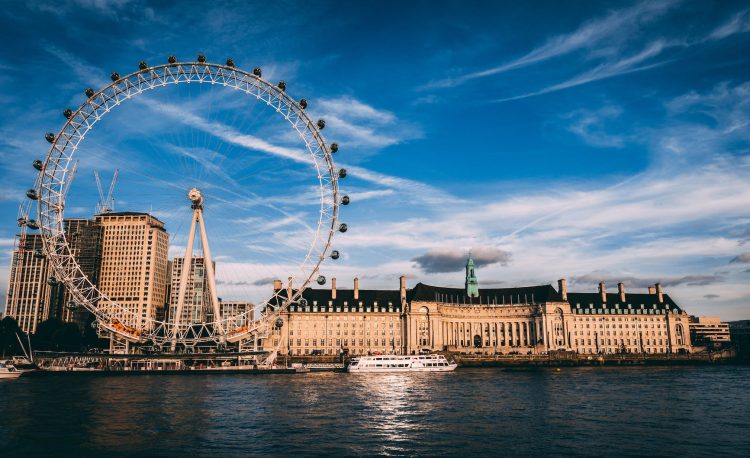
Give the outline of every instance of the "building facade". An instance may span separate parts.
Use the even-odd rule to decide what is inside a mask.
[[[712,317],[691,317],[690,324],[689,323],[692,346],[700,346],[712,348],[716,348],[728,345],[731,341],[730,329],[729,324],[721,322],[720,318]]]
[[[16,244],[11,257],[8,293],[6,297],[5,311],[7,316],[14,318],[18,323],[20,329],[27,333],[34,333],[38,324],[50,317],[50,305],[59,294],[57,290],[59,286],[52,279],[49,263],[43,254],[43,243],[40,234],[28,234],[22,237],[17,237]]]
[[[265,346],[271,345],[282,354],[297,355],[338,355],[341,351],[356,355],[380,352],[402,354],[404,350],[403,307],[406,290],[404,277],[399,290],[359,290],[359,279],[354,279],[353,289],[338,289],[335,277],[331,281],[332,286],[330,290],[307,289],[303,292],[303,299],[289,306],[282,315],[283,326],[275,328],[266,341]],[[277,279],[274,284],[275,291],[279,292],[283,286]],[[287,284],[286,297],[292,295],[291,287]]]
[[[253,303],[242,301],[224,301],[219,299],[221,318],[230,321],[230,329],[240,328],[246,326],[255,320],[255,307]]]
[[[690,351],[689,318],[656,284],[654,294],[626,294],[621,283],[619,294],[607,294],[603,282],[598,293],[567,293],[565,280],[560,280],[558,291],[549,285],[515,288],[481,290],[478,298],[469,298],[462,289],[435,287],[419,284],[410,292],[406,316],[407,326],[405,350],[409,352],[444,350],[488,354],[538,354],[561,350],[589,354],[612,353],[661,353]]]
[[[301,300],[289,306],[282,315],[283,324],[269,337],[282,354],[301,355],[349,353],[355,355],[378,353],[413,354],[430,351],[448,351],[485,354],[544,354],[555,351],[567,351],[586,354],[625,353],[646,353],[655,354],[691,352],[690,317],[656,284],[646,293],[627,293],[621,282],[616,293],[607,293],[605,283],[600,283],[598,293],[568,293],[566,280],[559,280],[557,290],[550,285],[493,289],[479,289],[471,258],[467,264],[467,275],[464,289],[431,286],[420,283],[407,290],[403,275],[397,290],[360,290],[357,278],[351,291],[338,289],[334,278],[330,290],[309,289],[304,291]],[[289,298],[293,293],[288,285],[285,293],[280,282],[276,280],[274,289]]]
[[[162,222],[147,213],[127,212],[103,214],[96,216],[96,222],[102,229],[102,239],[101,266],[99,277],[99,290],[103,297],[100,302],[100,307],[116,316],[120,316],[127,325],[142,329],[149,327],[149,321],[163,315],[166,300],[168,255],[168,235]]]
[[[183,324],[209,322],[209,316],[213,313],[204,257],[192,257],[191,264],[185,291],[184,301],[179,322]],[[170,322],[174,323],[178,303],[180,282],[185,262],[185,257],[175,257],[169,264],[170,285],[169,290],[169,311],[168,318]]]
[[[66,237],[70,250],[83,273],[94,285],[98,285],[101,261],[102,241],[102,229],[94,220],[84,219],[67,219],[63,222]],[[91,314],[84,308],[76,304],[68,290],[63,286],[62,300],[53,305],[55,316],[60,317],[63,321],[76,323],[82,331]]]

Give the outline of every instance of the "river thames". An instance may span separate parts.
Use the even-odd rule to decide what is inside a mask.
[[[27,377],[12,381],[0,381],[0,456],[226,456],[261,455],[510,455],[745,455],[750,454],[750,367],[718,366],[714,367],[684,367],[562,368],[559,373],[552,370],[459,369],[454,373],[370,374],[314,373],[286,375],[46,376]]]

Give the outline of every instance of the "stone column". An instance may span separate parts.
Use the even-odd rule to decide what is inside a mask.
[[[526,338],[526,347],[530,347],[531,346],[530,331],[530,322],[526,322],[524,323],[526,330],[525,328]]]

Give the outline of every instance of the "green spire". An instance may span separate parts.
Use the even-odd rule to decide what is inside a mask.
[[[466,279],[465,284],[466,292],[469,297],[479,297],[479,293],[478,280],[475,273],[475,265],[470,252],[469,255],[466,266]]]

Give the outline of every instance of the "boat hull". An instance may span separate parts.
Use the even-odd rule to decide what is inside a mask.
[[[448,372],[456,370],[457,365],[454,364],[447,367],[419,368],[362,368],[358,369],[356,368],[352,368],[348,369],[348,372],[353,373],[388,373],[411,372]]]
[[[0,372],[0,380],[3,379],[15,379],[21,376],[23,372]]]
[[[365,356],[353,359],[351,363],[346,370],[351,373],[390,373],[413,372],[449,372],[455,370],[458,365],[454,362],[448,362],[443,355],[436,354],[434,355],[421,355],[417,356],[399,355],[387,355]]]

